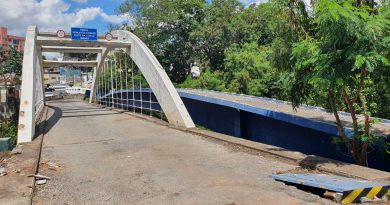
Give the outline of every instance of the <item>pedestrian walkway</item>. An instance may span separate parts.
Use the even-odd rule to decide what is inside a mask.
[[[212,204],[220,205],[247,204],[273,204],[277,205],[300,204],[334,204],[330,201],[273,180],[270,175],[279,171],[294,170],[294,166],[274,159],[248,153],[241,151],[233,146],[223,145],[205,138],[143,120],[130,115],[95,107],[77,100],[50,101],[50,112],[52,116],[49,120],[48,127],[49,131],[45,134],[39,173],[52,178],[46,184],[38,186],[35,196],[33,200],[34,204]]]

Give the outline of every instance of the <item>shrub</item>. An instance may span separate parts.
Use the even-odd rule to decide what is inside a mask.
[[[2,121],[4,122],[0,122],[0,138],[5,138],[9,137],[11,138],[11,142],[12,146],[15,146],[17,141],[17,124],[16,122],[8,121]]]

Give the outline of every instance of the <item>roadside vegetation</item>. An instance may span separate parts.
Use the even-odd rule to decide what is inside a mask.
[[[390,119],[390,19],[390,6],[388,1],[380,0],[270,0],[266,3],[246,7],[236,0],[190,0],[186,1],[176,0],[167,1],[163,0],[127,0],[118,9],[118,13],[129,14],[132,19],[132,25],[126,25],[128,29],[143,39],[153,51],[174,83],[179,87],[204,89],[231,92],[274,98],[292,102],[294,108],[304,104],[323,107],[333,113],[340,135],[334,141],[345,147],[358,165],[367,165],[367,153],[371,150],[370,145],[385,138],[373,135],[371,131],[373,120],[372,116]],[[340,120],[339,111],[350,112],[354,134],[350,135],[344,131],[344,123]],[[191,66],[195,61],[200,67],[203,73],[197,78],[193,78],[189,75]]]
[[[22,54],[13,48],[7,49],[0,48],[0,84],[6,91],[7,95],[3,96],[6,100],[0,104],[2,112],[0,118],[0,138],[11,138],[12,147],[16,145],[17,139],[17,133],[18,115],[19,103],[17,93],[15,87],[20,84],[20,80],[22,64]]]
[[[4,121],[0,122],[0,138],[11,138],[11,144],[13,148],[16,145],[17,141],[17,124],[18,123],[7,120],[2,120]]]

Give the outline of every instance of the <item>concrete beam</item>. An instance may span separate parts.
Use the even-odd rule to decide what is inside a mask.
[[[99,64],[98,63],[97,61],[59,61],[47,60],[43,60],[43,63],[44,67],[57,66],[71,65],[77,67],[95,67]]]
[[[102,48],[90,47],[73,47],[55,46],[42,46],[42,52],[52,52],[69,53],[102,53]]]
[[[131,43],[122,41],[116,40],[109,41],[100,39],[96,41],[72,41],[72,39],[68,38],[48,37],[42,36],[38,36],[37,41],[38,45],[45,46],[63,46],[84,47],[100,47],[121,48],[126,48],[131,46]]]
[[[48,37],[57,37],[57,33],[49,32],[41,32],[37,35],[39,36]],[[66,33],[64,37],[67,38],[71,38],[71,34],[70,33]],[[105,39],[105,35],[100,35],[99,34],[98,39]],[[113,37],[113,40],[117,40],[117,37]]]

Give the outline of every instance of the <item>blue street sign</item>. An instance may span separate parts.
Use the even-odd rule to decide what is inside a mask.
[[[71,28],[71,32],[72,40],[79,41],[97,41],[98,37],[97,36],[97,29],[79,28]]]

